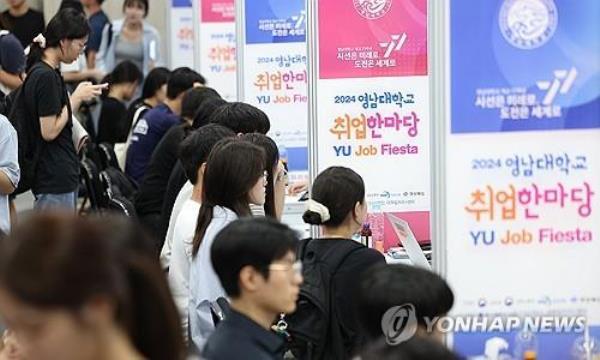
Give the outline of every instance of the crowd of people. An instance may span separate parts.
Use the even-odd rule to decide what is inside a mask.
[[[268,136],[271,120],[263,111],[247,103],[225,101],[200,74],[189,68],[168,69],[160,66],[158,32],[144,21],[150,7],[147,0],[124,0],[124,19],[111,22],[101,9],[101,0],[64,1],[58,13],[44,27],[42,18],[22,1],[11,0],[0,24],[9,31],[0,37],[0,82],[7,88],[0,118],[0,316],[6,329],[0,345],[0,359],[229,359],[459,359],[443,345],[443,336],[427,331],[425,318],[446,315],[453,306],[453,293],[441,276],[412,266],[388,265],[381,253],[352,239],[365,221],[368,210],[362,176],[346,167],[331,167],[318,174],[313,183],[303,220],[321,229],[319,238],[300,240],[297,233],[281,222],[286,194],[292,186],[275,142]],[[416,309],[417,334],[405,343],[390,345],[389,334],[399,330],[395,321],[388,330],[381,320],[390,308],[410,303]],[[83,207],[81,197],[92,198],[97,190],[95,181],[88,181],[90,162],[112,181],[100,191],[132,205],[123,213],[97,204]],[[34,210],[26,215],[11,212],[10,197],[29,189],[35,196]],[[23,59],[5,60],[3,46],[23,52]],[[30,25],[26,33],[19,24],[34,24],[41,19],[41,30]],[[99,158],[108,153],[109,165]]]

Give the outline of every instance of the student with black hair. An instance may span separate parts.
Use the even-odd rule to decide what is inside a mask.
[[[462,358],[438,342],[432,340],[425,337],[415,336],[414,337],[397,345],[390,346],[383,338],[371,344],[361,352],[361,355],[355,360],[460,360]]]
[[[295,232],[287,226],[269,218],[238,219],[223,229],[216,237],[211,249],[211,260],[218,278],[231,302],[231,309],[208,340],[202,354],[208,360],[283,359],[283,337],[271,331],[271,325],[280,313],[293,313],[302,282],[301,263],[295,259],[295,251],[298,241]]]
[[[373,341],[383,336],[381,320],[386,311],[395,306],[410,304],[414,305],[418,326],[417,334],[437,340],[440,334],[426,332],[426,318],[432,319],[446,315],[452,307],[454,302],[454,295],[446,281],[434,272],[417,267],[399,264],[392,265],[381,265],[373,267],[363,274],[359,281],[359,289],[356,299],[356,310],[361,326],[369,340]]]
[[[84,15],[72,9],[64,9],[51,19],[44,33],[37,36],[30,46],[27,61],[28,74],[23,87],[24,103],[26,115],[40,124],[41,139],[40,143],[39,158],[36,168],[32,189],[36,199],[34,208],[41,209],[57,207],[74,210],[79,180],[79,162],[72,136],[72,113],[78,110],[83,101],[87,101],[98,95],[106,88],[106,84],[94,85],[88,82],[82,82],[70,96],[58,68],[61,62],[69,63],[75,60],[83,50],[89,33],[89,26]]]
[[[110,21],[108,17],[101,7],[104,0],[80,0],[83,6],[89,22],[91,30],[86,51],[87,68],[94,69],[95,67],[96,59],[96,55],[100,47],[102,36],[102,32],[104,28]]]
[[[129,60],[136,64],[145,76],[154,68],[162,64],[160,52],[161,48],[160,43],[160,35],[156,28],[145,21],[149,11],[149,0],[124,0],[122,9],[124,18],[112,22],[105,25],[102,31],[102,36],[99,48],[96,57],[96,67],[106,73],[110,72],[116,65],[125,60]]]
[[[210,122],[219,124],[227,127],[239,134],[253,133],[254,132],[264,134],[268,133],[270,126],[270,121],[268,117],[263,111],[252,105],[240,102],[232,102],[220,108],[214,112],[210,119]]]
[[[133,130],[131,138],[131,143],[127,151],[126,172],[136,182],[141,183],[151,157],[156,147],[167,131],[172,127],[181,123],[181,119],[182,101],[186,91],[196,86],[201,86],[205,80],[201,75],[187,67],[182,67],[173,71],[167,83],[167,98],[164,103],[159,105],[146,113],[143,118],[138,121]]]
[[[281,220],[285,199],[286,173],[283,165],[279,158],[279,152],[276,144],[272,139],[265,135],[258,133],[250,133],[248,134],[243,134],[241,138],[263,148],[266,155],[265,160],[265,169],[267,169],[267,179],[268,185],[266,189],[265,203],[263,207],[258,209],[262,210],[262,214],[268,216]],[[253,209],[255,216],[258,212]]]
[[[168,273],[168,277],[174,298],[180,313],[185,336],[187,338],[189,295],[189,271],[192,258],[192,246],[197,223],[198,215],[202,201],[202,182],[208,156],[216,143],[227,137],[234,137],[235,135],[230,129],[214,124],[210,124],[192,132],[183,142],[180,149],[180,159],[194,186],[192,195],[184,203],[175,221],[171,247],[172,251]]]
[[[128,134],[128,126],[126,117],[127,111],[125,104],[132,99],[142,79],[142,74],[135,64],[129,61],[124,61],[115,67],[113,71],[103,79],[102,83],[109,83],[108,93],[100,98],[98,122],[93,124],[96,135],[94,139],[96,143],[108,143],[114,146],[115,143],[121,143],[126,141]]]
[[[185,352],[179,329],[179,320],[166,282],[158,264],[148,247],[148,240],[139,228],[125,218],[108,218],[78,217],[66,214],[47,213],[34,215],[18,226],[4,242],[0,254],[0,310],[8,327],[16,333],[28,359],[162,359],[184,360]]]
[[[165,101],[167,97],[167,84],[171,71],[163,67],[159,67],[152,69],[143,82],[142,95],[131,103],[127,111],[126,120],[128,136],[126,143],[120,143],[115,145],[115,151],[120,167],[125,170],[126,158],[126,154],[131,141],[132,130],[140,119],[142,118],[147,111],[159,105]]]
[[[300,252],[301,260],[313,264],[324,263],[329,270],[327,279],[323,278],[324,273],[314,273],[317,268],[306,266],[304,276],[306,286],[315,286],[314,281],[329,283],[324,300],[330,304],[326,322],[321,325],[330,330],[311,348],[300,350],[310,352],[315,359],[347,359],[364,344],[364,337],[354,311],[352,299],[356,299],[358,288],[356,278],[376,264],[385,264],[385,259],[381,253],[352,240],[352,236],[358,232],[366,218],[367,210],[364,182],[360,175],[351,169],[343,167],[330,167],[319,174],[314,181],[303,219],[308,224],[320,226],[322,238],[304,240]],[[303,309],[299,309],[290,319],[290,331],[294,332],[294,327],[301,329],[304,323],[302,321],[315,314],[303,313]]]
[[[264,167],[264,151],[259,147],[236,137],[221,140],[212,150],[207,160],[202,180],[202,201],[197,220],[197,224],[192,249],[193,260],[190,269],[189,281],[190,291],[189,312],[191,340],[195,351],[200,351],[214,327],[210,303],[225,295],[224,291],[215,273],[210,257],[210,250],[215,237],[226,225],[240,217],[252,216],[249,204],[263,205],[265,200],[266,174]]]

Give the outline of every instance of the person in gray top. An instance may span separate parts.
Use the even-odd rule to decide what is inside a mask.
[[[149,8],[149,4],[147,0],[124,0],[123,7],[124,18],[115,21],[105,26],[102,35],[100,47],[96,56],[96,67],[106,73],[110,73],[118,63],[125,60],[129,60],[138,65],[145,76],[154,68],[161,65],[160,46],[160,37],[158,31],[144,20],[148,13]]]

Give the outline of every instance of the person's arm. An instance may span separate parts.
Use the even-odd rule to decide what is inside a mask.
[[[87,63],[87,67],[90,69],[95,69],[96,67],[96,57],[97,51],[93,50],[88,50],[87,57],[86,56]]]
[[[279,160],[277,167],[276,173],[274,177],[274,194],[275,212],[276,218],[280,221],[283,215],[283,211],[285,203],[285,191],[288,179],[283,163]]]
[[[5,86],[11,90],[13,90],[17,88],[22,84],[22,80],[20,76],[16,74],[12,74],[3,70],[0,70],[0,83],[1,83]]]
[[[104,75],[103,72],[97,69],[85,69],[80,71],[64,72],[61,74],[66,82],[74,82],[87,81],[91,79],[98,81],[102,79]]]
[[[67,105],[64,105],[59,115],[55,115],[45,116],[40,117],[40,126],[42,137],[45,141],[50,142],[57,138],[61,131],[63,130],[69,119]]]
[[[17,155],[18,150],[17,143],[17,135],[15,131],[11,129],[4,129],[3,127],[0,141],[0,193],[5,194],[10,194],[15,191],[18,183],[20,174]],[[5,118],[4,121],[8,122]]]

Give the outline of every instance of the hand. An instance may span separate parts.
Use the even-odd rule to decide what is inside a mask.
[[[301,181],[296,183],[290,184],[290,185],[288,189],[288,194],[291,195],[296,195],[307,190],[308,190],[308,182],[306,181]]]
[[[101,84],[97,85],[94,85],[90,82],[81,82],[73,93],[72,96],[82,101],[88,101],[100,95],[104,89],[108,89],[108,83]]]

